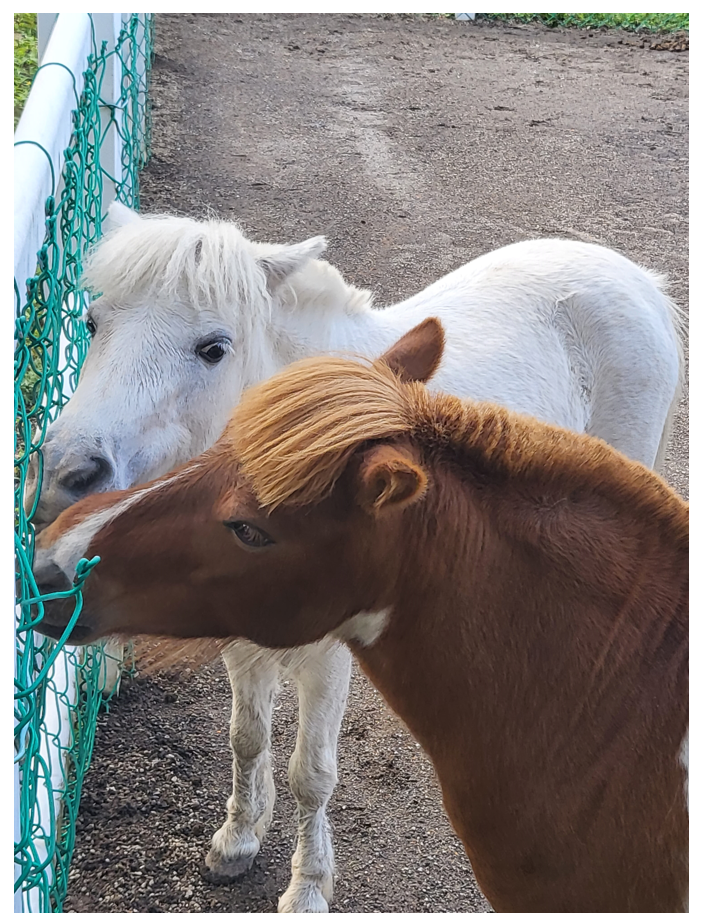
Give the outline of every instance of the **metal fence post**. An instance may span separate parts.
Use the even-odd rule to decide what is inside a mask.
[[[102,87],[100,112],[102,140],[100,151],[100,163],[103,170],[102,207],[103,214],[116,197],[117,187],[123,183],[123,168],[121,154],[121,145],[114,106],[120,101],[122,76],[119,58],[115,55],[111,55],[106,59]],[[116,47],[123,21],[129,19],[129,14],[121,13],[91,13],[94,28],[96,49],[99,54],[103,41],[110,52]],[[104,688],[107,693],[118,692],[121,674],[120,665],[124,655],[124,645],[109,640],[104,646],[106,658],[104,662]]]
[[[121,69],[119,60],[116,55],[111,55],[106,59],[101,96],[101,128],[103,136],[100,152],[100,163],[106,175],[103,184],[102,203],[104,212],[116,194],[116,184],[121,184],[123,179],[120,143],[114,109],[121,96]],[[91,17],[94,25],[96,50],[99,54],[103,42],[107,42],[107,50],[111,51],[115,48],[121,28],[123,13],[92,13]]]

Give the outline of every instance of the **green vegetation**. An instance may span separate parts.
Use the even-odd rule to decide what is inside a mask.
[[[27,98],[38,65],[37,56],[37,13],[15,13],[14,18],[14,122],[16,126]]]
[[[551,27],[562,26],[573,26],[583,28],[619,28],[633,31],[664,32],[689,31],[689,13],[618,13],[592,13],[588,14],[548,13],[523,14],[483,14],[488,18],[520,21],[524,22],[538,20]]]

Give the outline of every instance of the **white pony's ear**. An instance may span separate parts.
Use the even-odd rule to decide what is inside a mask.
[[[323,253],[327,246],[327,239],[322,236],[317,236],[295,245],[284,245],[259,258],[259,262],[265,273],[268,280],[269,288],[273,289],[280,285],[290,275],[300,269],[311,259],[315,259]]]
[[[105,231],[109,231],[120,227],[142,221],[141,216],[135,211],[129,208],[115,199],[110,205],[108,209]]]

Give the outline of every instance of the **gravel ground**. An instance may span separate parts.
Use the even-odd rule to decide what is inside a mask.
[[[153,90],[154,156],[143,175],[143,208],[201,216],[209,210],[237,219],[255,239],[293,242],[322,232],[330,238],[329,257],[354,284],[375,289],[380,304],[404,298],[475,256],[513,241],[536,236],[563,236],[606,244],[669,276],[673,297],[687,311],[688,53],[654,49],[656,37],[548,29],[539,25],[463,24],[431,16],[158,14]],[[210,885],[201,874],[209,837],[222,821],[229,784],[228,720],[230,697],[224,669],[215,665],[195,673],[130,679],[98,726],[93,764],[85,782],[66,912],[271,912],[287,884],[294,835],[293,808],[283,773],[294,742],[296,714],[293,692],[285,686],[277,707],[274,740],[278,802],[274,823],[251,873],[231,887]],[[332,910],[339,912],[478,912],[487,910],[462,850],[444,817],[430,766],[362,676],[355,676],[340,745],[340,782],[331,806],[338,860],[338,881]],[[678,415],[665,475],[687,497],[687,398]]]

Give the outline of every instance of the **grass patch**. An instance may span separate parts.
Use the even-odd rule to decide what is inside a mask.
[[[14,13],[14,125],[16,126],[29,93],[38,64],[37,55],[37,13]]]
[[[486,18],[526,22],[531,21],[540,21],[551,27],[564,26],[573,26],[581,28],[616,28],[639,32],[666,32],[689,31],[689,13],[630,13],[598,13],[584,14],[551,13],[529,14],[483,14]]]

